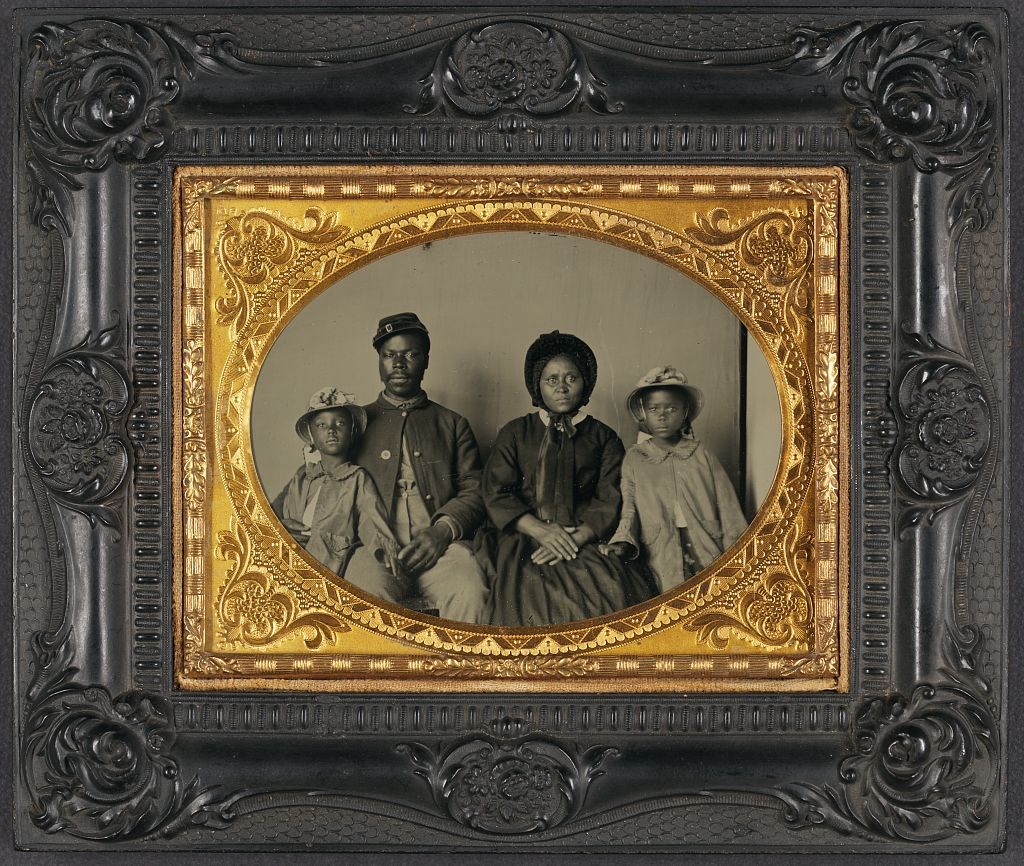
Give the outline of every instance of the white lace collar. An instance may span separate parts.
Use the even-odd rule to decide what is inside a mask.
[[[574,427],[578,425],[590,415],[584,409],[580,408],[569,418]],[[551,422],[551,414],[545,408],[538,408],[536,411],[541,420],[546,427],[550,426]]]

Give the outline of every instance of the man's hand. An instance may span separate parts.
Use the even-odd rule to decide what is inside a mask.
[[[423,572],[433,567],[444,553],[453,539],[451,531],[442,521],[431,526],[414,536],[408,545],[401,549],[398,555],[400,561],[404,569],[413,574]]]

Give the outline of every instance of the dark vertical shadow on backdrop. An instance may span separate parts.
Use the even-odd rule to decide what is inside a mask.
[[[748,483],[747,460],[748,449],[747,396],[748,333],[744,325],[739,322],[739,343],[738,356],[739,374],[738,397],[738,441],[737,484],[739,497],[748,521],[752,520],[758,504],[753,502]]]

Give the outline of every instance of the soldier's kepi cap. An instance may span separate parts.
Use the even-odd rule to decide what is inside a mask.
[[[403,312],[380,319],[376,333],[373,338],[372,343],[373,347],[379,350],[381,344],[391,337],[401,333],[412,332],[420,333],[426,338],[428,351],[429,349],[429,333],[426,327],[415,313],[409,312]]]

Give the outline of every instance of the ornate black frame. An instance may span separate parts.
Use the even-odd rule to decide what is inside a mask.
[[[159,10],[22,13],[17,20],[22,117],[16,167],[15,509],[17,738],[16,835],[21,847],[95,850],[320,847],[333,849],[740,850],[997,850],[1004,834],[1006,301],[1004,184],[1006,27],[993,11],[618,12],[578,10],[172,15]],[[826,164],[846,167],[851,188],[851,615],[853,630],[852,694],[699,696],[185,694],[172,689],[169,491],[170,187],[173,165],[196,162],[445,161]],[[514,75],[527,53],[548,71],[525,82]]]

